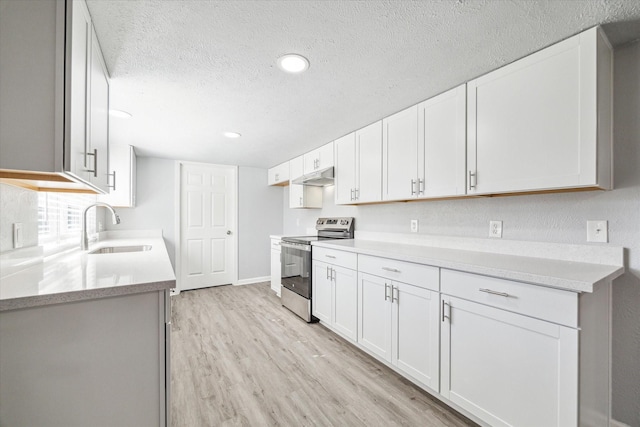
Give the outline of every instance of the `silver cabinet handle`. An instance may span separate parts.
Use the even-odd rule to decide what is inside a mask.
[[[423,179],[419,179],[418,182],[419,185],[418,190],[418,194],[424,194],[425,190],[425,180]]]
[[[489,293],[489,294],[501,296],[506,297],[510,297],[511,295],[507,293],[495,291],[490,289],[486,289],[480,288],[479,291],[482,292]]]
[[[411,182],[411,195],[415,195],[416,193],[415,187],[416,181],[417,180],[412,179]]]
[[[303,206],[303,199],[304,198],[300,197],[299,202],[299,206]]]
[[[477,183],[474,183],[472,186],[472,178],[474,178],[476,177],[476,173],[472,173],[470,169],[468,172],[468,178],[469,190],[476,188]]]
[[[354,189],[351,189],[351,195],[350,200],[353,201],[354,199]]]
[[[450,316],[445,315],[445,306],[449,306],[450,308],[450,305],[443,300],[442,301],[442,322],[446,321],[444,320],[446,319],[450,319]]]
[[[330,255],[325,255],[325,257],[333,259],[336,259],[336,256]]]
[[[356,188],[355,191],[355,200],[359,200],[359,188]]]
[[[391,289],[392,289],[391,297],[391,301],[394,302],[398,303],[399,301],[399,288],[395,286],[392,285]]]
[[[116,171],[114,170],[112,174],[108,174],[108,176],[113,176],[113,185],[108,185],[108,188],[112,188],[115,192],[116,190]]]
[[[388,267],[382,267],[383,270],[391,272],[400,273],[401,271],[397,269]]]
[[[385,301],[388,300],[389,296],[388,295],[388,289],[389,285],[385,282]]]
[[[335,282],[336,278],[335,280],[336,274],[336,270],[332,268],[331,269],[331,280]]]
[[[275,175],[275,181],[278,181],[279,179],[279,175],[277,172]]]
[[[328,267],[327,265],[326,270],[327,274],[326,275],[327,280],[330,280],[331,277],[330,274],[331,267]]]
[[[231,230],[227,230],[226,234],[229,235],[233,234],[232,233]]]
[[[87,170],[88,172],[92,172],[94,175],[94,177],[97,177],[98,154],[97,149],[95,149],[94,148],[93,153],[88,153],[85,155],[89,156],[93,156],[94,160],[94,168],[91,170]]]

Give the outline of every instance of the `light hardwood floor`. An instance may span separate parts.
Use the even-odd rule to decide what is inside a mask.
[[[267,283],[245,286],[227,286],[184,292],[172,298],[171,377],[171,412],[172,426],[393,426],[467,426],[475,424],[445,406],[411,383],[319,324],[307,324],[280,305],[280,301],[271,291]]]

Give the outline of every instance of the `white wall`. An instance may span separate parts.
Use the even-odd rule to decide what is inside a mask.
[[[269,234],[282,234],[282,193],[280,189],[267,186],[267,169],[239,167],[238,176],[238,229],[239,279],[249,279],[270,275],[270,251]],[[175,218],[175,173],[176,161],[150,157],[137,157],[137,204],[135,208],[117,208],[122,223],[114,226],[107,220],[106,225],[108,230],[162,229],[172,264],[175,270],[176,247]]]
[[[240,167],[238,174],[239,204],[238,202],[239,233],[238,237],[239,265],[238,277],[240,280],[266,276],[270,275],[270,234],[281,234],[283,213],[282,202],[282,192],[280,188],[267,186],[267,169]]]
[[[356,230],[368,231],[409,232],[410,219],[419,219],[419,233],[454,236],[488,237],[489,220],[503,220],[503,239],[565,243],[586,244],[586,220],[608,220],[610,245],[627,247],[627,273],[613,282],[613,417],[631,426],[640,427],[640,42],[617,49],[615,53],[614,153],[615,165],[615,191],[603,191],[423,202],[395,203],[353,207],[334,206],[332,186],[325,188],[323,209],[300,210],[288,208],[288,187],[284,191],[284,211],[283,234],[305,234],[308,228],[313,228],[315,219],[320,216],[354,216]]]
[[[121,220],[120,224],[114,225],[109,221],[104,221],[107,230],[153,230],[161,229],[162,231],[172,265],[175,270],[175,240],[174,223],[175,213],[174,202],[175,198],[174,189],[175,173],[174,175],[175,162],[171,160],[149,157],[137,157],[136,208],[116,208]]]

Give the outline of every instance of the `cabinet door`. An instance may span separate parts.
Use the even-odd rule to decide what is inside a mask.
[[[90,84],[88,117],[90,118],[89,129],[89,142],[87,166],[91,171],[90,181],[93,185],[107,193],[108,189],[108,158],[109,154],[108,150],[109,102],[109,78],[97,38],[92,30]]]
[[[90,75],[93,64],[91,60],[92,32],[91,18],[85,3],[80,1],[73,1],[71,5],[72,24],[71,29],[71,64],[69,73],[70,89],[69,140],[69,164],[65,164],[65,169],[71,173],[87,182],[91,182],[92,174],[88,171],[93,164],[93,159],[86,155],[90,150],[89,135],[89,126],[87,112],[89,107]]]
[[[335,141],[335,176],[334,195],[336,204],[349,204],[353,202],[356,185],[356,133],[351,133],[342,137]]]
[[[611,82],[598,82],[598,78],[611,73],[611,62],[609,48],[598,50],[598,46],[606,43],[601,41],[598,28],[594,28],[522,59],[468,83],[468,174],[472,174],[469,193],[476,194],[525,191],[587,186],[609,187],[610,172],[606,174],[608,182],[598,183],[598,156],[610,157],[610,149],[597,150],[598,140],[601,136],[606,148],[611,134],[599,133],[598,128],[608,129],[610,121],[610,96],[604,86],[610,87]],[[599,100],[607,103],[600,112],[598,106]]]
[[[383,200],[403,200],[413,198],[417,195],[417,166],[418,160],[417,155],[418,125],[417,127],[418,109],[417,105],[383,119]]]
[[[286,185],[289,180],[289,162],[286,162],[271,168],[268,171],[268,185]]]
[[[289,208],[299,208],[303,207],[304,197],[304,186],[295,184],[289,184]]]
[[[272,290],[280,297],[281,279],[281,251],[271,249],[271,274],[270,285]]]
[[[117,144],[110,144],[109,149],[109,167],[112,173],[109,185],[109,194],[99,196],[98,199],[115,207],[135,207],[135,195],[136,187],[135,183],[136,167],[136,156],[134,148],[132,146]]]
[[[333,286],[333,317],[332,322],[335,329],[345,336],[357,342],[358,305],[357,278],[357,272],[353,270],[337,266],[332,266]]]
[[[332,283],[331,268],[328,264],[318,261],[313,261],[312,268],[313,272],[312,291],[312,314],[330,327],[332,324]]]
[[[334,166],[334,141],[326,144],[317,149],[318,155],[318,165],[317,169],[324,169],[329,167]]]
[[[378,121],[356,132],[357,157],[356,166],[357,177],[356,180],[356,200],[359,202],[373,202],[382,200],[382,121]]]
[[[392,363],[404,372],[435,391],[439,391],[439,302],[439,294],[430,290],[402,283],[393,282],[392,297],[392,332],[393,336],[392,341]]]
[[[303,155],[303,174],[307,174],[313,172],[319,168],[319,148],[309,152]]]
[[[493,426],[574,426],[578,424],[578,334],[577,330],[453,297],[443,296],[442,349],[442,385],[440,394]]]
[[[440,197],[462,195],[466,194],[466,90],[466,84],[458,87],[419,104],[418,109],[419,137],[418,141],[419,159],[419,197]]]
[[[291,182],[304,174],[304,156],[299,156],[289,161],[289,178]]]
[[[358,343],[374,354],[388,361],[392,361],[391,354],[391,311],[390,296],[391,282],[379,277],[370,275],[363,273],[358,273]]]

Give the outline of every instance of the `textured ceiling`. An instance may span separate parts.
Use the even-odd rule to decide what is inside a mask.
[[[132,120],[112,118],[111,141],[134,145],[139,154],[195,161],[263,167],[273,166],[420,101],[597,24],[602,24],[615,46],[640,38],[640,0],[562,1],[253,1],[87,0],[111,76],[111,108],[132,112]],[[311,69],[301,75],[288,75],[277,69],[276,58],[291,51],[308,57]],[[222,136],[222,131],[239,131],[243,137],[233,141]]]

